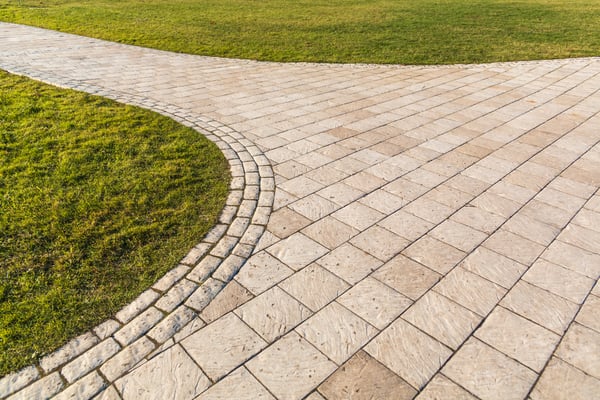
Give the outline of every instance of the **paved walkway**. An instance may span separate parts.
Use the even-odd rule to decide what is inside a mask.
[[[600,397],[600,146],[600,58],[440,67],[290,64],[264,63],[190,56],[133,47],[0,22],[0,68],[156,110],[203,131],[222,148],[233,169],[232,191],[219,225],[183,259],[180,265],[110,320],[29,368],[0,380],[0,398],[75,398],[118,399],[420,399],[591,399]]]

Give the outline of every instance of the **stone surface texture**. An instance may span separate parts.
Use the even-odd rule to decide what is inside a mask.
[[[170,272],[111,319],[70,342],[34,365],[0,379],[0,399],[68,398],[129,399],[192,399],[243,398],[328,400],[346,398],[448,399],[592,399],[600,393],[600,192],[600,58],[444,66],[342,65],[299,63],[284,64],[193,56],[135,47],[24,26],[0,23],[0,69],[154,110],[197,130],[216,144],[228,160],[232,177],[229,198],[216,226]]]

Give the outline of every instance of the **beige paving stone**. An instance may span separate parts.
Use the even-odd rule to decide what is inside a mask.
[[[328,400],[350,400],[387,399],[408,400],[413,398],[416,394],[416,390],[380,363],[363,351],[360,351],[351,358],[322,384],[319,387],[319,392],[323,394]]]
[[[346,282],[330,272],[316,264],[312,264],[292,276],[279,284],[280,287],[297,299],[313,311],[317,311],[336,298],[350,287]]]
[[[61,370],[61,374],[65,377],[67,381],[71,383],[103,363],[120,350],[120,347],[114,339],[109,338],[96,345],[83,354],[66,365]]]
[[[359,198],[364,195],[363,191],[352,187],[340,182],[335,184],[328,186],[316,193],[326,199],[339,205],[340,206],[344,206]]]
[[[470,204],[479,208],[507,219],[511,217],[521,206],[521,204],[509,199],[493,194],[489,192],[485,192],[473,200]]]
[[[310,170],[308,167],[293,160],[290,160],[276,165],[273,169],[275,173],[283,176],[287,179],[291,179],[297,176],[304,174]]]
[[[537,382],[530,395],[531,400],[586,400],[594,398],[600,391],[600,380],[586,374],[574,367],[557,358],[553,357]]]
[[[277,258],[289,267],[295,270],[298,270],[319,258],[328,252],[326,248],[302,234],[300,233],[295,233],[295,234],[273,245],[267,249],[269,253]]]
[[[441,277],[441,275],[402,255],[398,255],[375,272],[372,276],[378,280],[393,288],[400,293],[413,300],[417,299],[437,283]]]
[[[526,205],[519,211],[523,214],[546,224],[554,226],[561,229],[564,228],[571,218],[573,214],[560,209],[534,199]]]
[[[474,334],[477,338],[535,371],[540,373],[559,342],[560,336],[512,312],[501,307],[496,307],[483,324]]]
[[[58,400],[73,399],[85,399],[90,398],[96,394],[105,387],[105,383],[98,373],[95,371],[82,378],[62,392],[52,398]]]
[[[281,187],[277,187],[275,193],[273,205],[273,210],[279,209],[299,199],[298,197],[281,189]],[[266,224],[268,220],[268,216],[264,219],[257,219],[257,215],[255,213],[252,223],[259,224]]]
[[[293,271],[274,257],[265,251],[262,251],[255,254],[249,259],[234,279],[256,296],[291,275]]]
[[[371,277],[367,277],[341,296],[337,301],[344,306],[377,328],[382,329],[392,321],[412,304],[411,300],[392,289],[388,286]]]
[[[381,333],[365,347],[365,351],[403,379],[415,388],[421,389],[452,354],[451,350],[402,319],[398,319]]]
[[[209,304],[201,313],[200,316],[205,322],[209,323],[217,319],[246,302],[254,297],[247,289],[234,280],[228,283],[225,287]]]
[[[416,400],[443,400],[447,399],[462,400],[474,400],[478,399],[459,386],[440,373],[437,373],[434,377],[420,393],[416,398]]]
[[[384,214],[389,214],[401,208],[405,204],[404,200],[382,189],[378,189],[370,193],[366,196],[360,199],[359,202]]]
[[[434,201],[421,197],[404,207],[403,210],[408,212],[420,218],[430,222],[430,223],[437,224],[449,217],[454,212],[451,208]]]
[[[482,316],[486,316],[505,294],[506,289],[467,271],[461,267],[457,267],[446,276],[435,286],[434,290],[439,293],[455,301],[461,305]]]
[[[430,235],[439,240],[451,245],[460,250],[467,252],[471,251],[487,238],[487,235],[481,232],[459,223],[452,221],[446,221],[441,224],[431,231]]]
[[[600,297],[593,295],[589,295],[585,301],[583,306],[580,310],[575,320],[582,325],[583,325],[600,333]]]
[[[64,364],[78,355],[82,353],[94,345],[98,343],[98,339],[90,331],[71,340],[66,344],[54,352],[46,356],[40,360],[40,366],[46,373]],[[103,326],[98,332],[100,337],[105,329],[109,331],[120,326],[114,320],[113,323],[109,323]],[[25,372],[21,378],[32,373],[31,372],[27,373]]]
[[[186,351],[212,380],[219,379],[227,374],[268,345],[254,332],[236,316],[230,313],[181,341],[181,344]]]
[[[318,312],[301,325],[296,328],[297,332],[338,365],[342,364],[367,342],[378,333],[378,330],[357,316],[347,309],[335,302],[333,302]]]
[[[426,194],[424,197],[442,204],[454,209],[458,209],[462,207],[474,198],[469,194],[456,189],[446,184],[443,184],[436,187]]]
[[[462,208],[450,217],[451,221],[455,221],[466,226],[485,233],[490,234],[506,221],[504,218],[486,211],[480,208],[472,206],[468,206]]]
[[[210,382],[208,379],[179,345],[176,345],[141,366],[115,382],[115,386],[124,400],[144,398],[149,399],[188,399],[194,397],[210,386]]]
[[[271,232],[280,238],[286,238],[301,229],[310,224],[310,220],[299,214],[287,207],[283,207],[271,214],[267,228]]]
[[[151,307],[131,321],[112,336],[123,346],[127,345],[135,340],[152,328],[155,324],[163,318],[164,314],[156,308]]]
[[[356,202],[354,202],[332,214],[335,218],[359,230],[363,230],[378,222],[385,215],[371,208]]]
[[[597,254],[600,254],[600,232],[598,232],[578,226],[570,223],[561,233],[559,237],[561,241],[565,242],[584,249]]]
[[[7,397],[8,395],[17,391],[24,387],[33,381],[40,378],[40,374],[34,365],[24,368],[19,371],[6,375],[0,379],[0,397],[3,398]]]
[[[383,190],[387,191],[401,198],[406,202],[412,201],[426,192],[429,189],[422,185],[408,180],[404,177],[395,180],[389,183],[383,187]]]
[[[580,248],[558,240],[556,240],[550,245],[542,255],[541,258],[586,276],[593,279],[597,279],[600,274],[600,254],[590,252]]]
[[[115,386],[110,386],[104,390],[97,395],[97,396],[92,399],[94,400],[121,400],[121,399],[118,393],[114,387]]]
[[[459,265],[461,268],[478,275],[507,289],[511,288],[520,278],[527,268],[526,266],[515,261],[483,247],[479,247],[465,258]]]
[[[216,400],[229,399],[246,400],[265,399],[276,400],[248,371],[245,367],[240,367],[197,397],[196,400]]]
[[[581,227],[595,231],[600,233],[600,212],[593,211],[586,209],[581,209],[577,214],[573,220],[572,223]]]
[[[342,180],[348,176],[348,174],[344,172],[338,170],[328,165],[324,165],[305,174],[309,178],[315,181],[324,185],[329,185],[337,182]]]
[[[147,337],[142,337],[135,342],[128,346],[100,367],[100,370],[109,382],[113,382],[114,381],[132,368],[141,360],[148,355],[151,351],[155,349],[155,344],[150,341]]]
[[[345,243],[317,261],[318,264],[349,283],[354,284],[362,279],[379,267],[383,262],[359,249],[349,243]]]
[[[337,210],[340,206],[335,203],[324,198],[317,194],[312,194],[304,198],[290,204],[288,207],[312,221],[316,221],[328,215]]]
[[[516,399],[523,399],[535,382],[537,374],[520,364],[478,340],[473,338],[468,341],[450,360],[442,370],[443,374],[462,386],[472,393],[482,399],[496,399],[503,400]]]
[[[286,333],[300,323],[308,318],[312,313],[311,311],[277,286],[272,288],[235,310],[235,314],[237,315],[255,331],[261,335],[263,339],[270,343]]]
[[[309,393],[330,374],[336,369],[336,365],[330,361],[297,333],[292,331],[246,364],[249,371],[272,393],[279,399],[301,399]]]
[[[483,318],[463,307],[443,296],[431,291],[429,291],[404,313],[401,317],[449,347],[456,350],[471,333]]]
[[[198,286],[197,284],[187,279],[184,279],[176,284],[155,303],[155,306],[159,309],[165,312],[171,312],[189,296]],[[150,308],[145,312],[137,317],[134,321],[138,319],[143,315],[155,310],[154,308]]]
[[[562,335],[574,317],[578,309],[576,304],[544,290],[523,281],[519,281],[510,291],[502,301],[500,305],[560,335]]]
[[[350,239],[360,232],[356,229],[343,223],[333,217],[329,216],[318,221],[304,229],[302,233],[324,246],[330,249],[334,249]]]
[[[537,243],[543,246],[547,246],[557,237],[560,232],[560,229],[536,220],[525,215],[517,213],[510,219],[507,222],[501,229],[508,231]]]
[[[60,391],[63,388],[64,384],[58,372],[55,372],[47,376],[46,376],[7,398],[10,400],[27,399],[43,399],[50,398]]]
[[[342,182],[356,189],[361,190],[371,191],[380,187],[386,184],[386,181],[373,175],[363,171],[348,177]]]
[[[456,175],[447,181],[448,186],[470,194],[474,196],[478,196],[485,190],[489,187],[489,184],[480,180],[462,175]]]
[[[578,211],[582,207],[585,202],[585,200],[579,197],[572,195],[550,188],[546,188],[536,195],[536,200],[540,201],[558,208],[568,212],[572,214]]]
[[[600,357],[597,356],[600,354],[600,333],[578,324],[574,323],[568,330],[561,343],[556,351],[555,355],[562,360],[578,368],[584,372],[600,380]]]
[[[549,291],[575,303],[581,304],[594,285],[595,281],[570,270],[544,260],[538,260],[527,272],[522,279],[538,287]]]
[[[403,254],[441,274],[447,273],[465,257],[466,253],[428,235],[425,235],[403,251]]]
[[[545,247],[523,237],[504,230],[499,230],[487,239],[483,244],[484,247],[512,259],[525,265],[531,265],[540,255],[544,251]]]
[[[399,210],[378,223],[379,225],[392,232],[406,239],[413,241],[417,239],[430,230],[434,225],[431,223],[415,216],[403,210]]]
[[[387,261],[400,252],[411,242],[381,227],[376,225],[369,228],[352,239],[350,243],[369,254],[383,261]]]
[[[520,204],[524,204],[531,200],[537,193],[537,191],[526,188],[522,186],[515,185],[510,183],[505,180],[501,180],[489,189],[489,193],[491,193],[499,196],[513,201]]]

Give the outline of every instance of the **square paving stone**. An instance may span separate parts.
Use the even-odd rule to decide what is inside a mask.
[[[397,210],[402,207],[405,203],[401,198],[381,189],[375,191],[370,193],[366,196],[360,199],[359,202],[384,214],[389,214]]]
[[[298,270],[309,264],[322,256],[328,252],[326,248],[302,234],[300,233],[295,233],[295,234],[273,245],[266,250],[275,257],[294,270]]]
[[[439,225],[431,231],[430,235],[435,238],[465,252],[471,251],[487,238],[486,234],[462,224],[449,220]]]
[[[322,197],[317,194],[312,194],[308,196],[290,204],[289,207],[298,213],[311,220],[312,221],[316,221],[330,214],[341,207],[337,204]]]
[[[545,249],[545,247],[525,238],[501,229],[488,238],[483,244],[484,247],[506,256],[525,265],[531,265]]]
[[[416,395],[416,390],[403,380],[369,355],[363,351],[360,351],[349,360],[322,384],[319,387],[319,392],[323,394],[328,400],[358,400],[383,399],[406,400],[412,399]]]
[[[377,225],[369,228],[351,240],[350,243],[371,255],[383,261],[387,261],[404,249],[409,243],[409,241]]]
[[[542,289],[523,281],[519,281],[510,291],[501,302],[502,306],[560,335],[562,335],[574,317],[578,309],[576,304]]]
[[[503,354],[476,339],[471,339],[450,359],[441,372],[445,375],[477,396],[485,400],[521,400],[525,397],[535,382],[537,374]]]
[[[520,278],[527,268],[526,266],[515,261],[483,247],[479,247],[465,258],[458,266],[470,272],[474,273],[495,283],[505,288],[511,288]]]
[[[346,282],[330,272],[316,264],[313,264],[300,271],[278,285],[313,311],[317,311],[336,298],[350,287]]]
[[[260,399],[269,400],[275,400],[275,398],[250,374],[246,368],[240,367],[217,383],[194,400],[221,400],[225,399],[248,400]]]
[[[433,290],[455,301],[461,305],[482,316],[486,316],[505,294],[507,290],[495,284],[467,271],[459,267],[453,270],[437,284]]]
[[[254,332],[235,315],[230,313],[207,326],[183,340],[181,344],[212,380],[217,380],[224,376],[264,348],[268,344]]]
[[[208,305],[201,313],[200,316],[205,322],[209,323],[213,321],[254,297],[248,290],[235,281],[231,281]]]
[[[302,231],[305,235],[318,242],[329,249],[334,249],[360,232],[352,227],[343,223],[336,219],[330,216],[328,216],[320,220],[306,228]]]
[[[428,234],[415,242],[403,251],[403,254],[420,263],[441,274],[445,274],[454,267],[465,257],[466,253],[448,244],[434,238]]]
[[[429,222],[434,224],[438,224],[450,216],[454,211],[453,209],[440,203],[421,197],[404,207],[403,210]]]
[[[276,284],[287,277],[293,274],[294,271],[265,251],[262,251],[251,256],[238,273],[234,279],[255,295],[259,294]]]
[[[387,263],[373,274],[373,277],[391,287],[400,293],[411,299],[415,300],[421,296],[438,282],[441,277],[441,275],[402,255],[398,255]]]
[[[349,243],[345,243],[317,261],[317,263],[349,283],[354,284],[359,281],[378,268],[383,262],[359,249]]]
[[[574,367],[557,358],[553,357],[545,369],[530,395],[531,400],[589,400],[595,398],[600,392],[600,380],[586,374]]]
[[[450,380],[442,374],[438,373],[427,385],[416,398],[416,400],[477,400],[477,398]]]
[[[298,327],[295,330],[318,349],[339,365],[343,363],[355,352],[359,349],[379,331],[347,309],[335,302],[333,302],[324,308]]]
[[[385,215],[371,208],[357,202],[353,202],[333,214],[334,217],[350,226],[362,231],[379,221]]]
[[[136,400],[141,398],[162,400],[163,399],[189,399],[194,397],[210,386],[210,381],[195,364],[180,346],[176,345],[141,366],[115,382],[115,386],[124,400],[132,399]]]
[[[284,207],[270,214],[269,222],[267,226],[268,230],[280,238],[285,238],[298,231],[308,225],[311,221],[287,207]]]
[[[506,221],[503,217],[493,214],[478,207],[468,206],[469,207],[464,207],[449,218],[453,221],[455,221],[467,226],[485,233],[490,234]]]
[[[431,223],[415,216],[403,210],[399,210],[378,223],[378,225],[408,240],[413,241],[419,238],[435,226]]]
[[[600,378],[600,333],[578,324],[574,323],[568,330],[555,354],[559,358],[576,367],[599,380]]]
[[[265,387],[279,399],[294,400],[303,398],[315,388],[338,367],[309,343],[295,332],[293,330],[247,363],[246,367]]]
[[[581,304],[593,286],[595,282],[594,280],[586,277],[570,270],[544,260],[538,260],[527,272],[523,277],[524,280],[536,286],[558,295],[577,304]]]
[[[467,337],[471,334],[482,318],[476,314],[443,296],[431,291],[421,298],[403,314],[402,318],[429,334],[452,349],[457,349]]]
[[[382,332],[365,347],[365,351],[417,389],[421,389],[441,367],[452,354],[451,350],[402,319],[398,319]]]
[[[288,294],[278,287],[274,287],[238,308],[235,312],[241,319],[263,337],[269,343],[283,335],[310,316],[312,312]]]
[[[392,321],[412,304],[412,300],[397,292],[388,286],[373,278],[367,277],[339,298],[338,302],[358,315],[377,328],[382,329]]]
[[[474,335],[484,342],[539,373],[543,368],[560,340],[560,336],[512,312],[497,306]]]

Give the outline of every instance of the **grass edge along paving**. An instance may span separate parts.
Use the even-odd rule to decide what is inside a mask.
[[[19,0],[0,0],[0,20],[37,26],[119,42],[184,53],[272,61],[300,61],[346,63],[437,64],[472,63],[594,56],[600,56],[600,2],[585,0],[227,0]]]
[[[230,181],[229,165],[218,147],[197,132],[156,113],[93,96],[52,86],[0,71],[0,233],[0,377],[26,366],[109,317],[147,288],[178,262],[212,227],[224,205]]]

